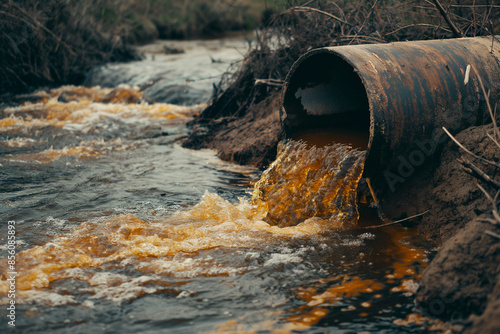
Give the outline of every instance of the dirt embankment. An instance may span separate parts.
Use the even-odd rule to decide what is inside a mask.
[[[435,162],[436,169],[428,170],[413,178],[388,201],[387,210],[391,216],[408,216],[427,211],[425,215],[415,221],[421,234],[432,240],[440,246],[437,254],[424,273],[417,294],[416,303],[418,308],[430,316],[458,322],[465,325],[464,333],[500,333],[500,240],[487,233],[491,232],[499,234],[500,227],[487,221],[492,220],[492,204],[475,183],[477,182],[490,193],[494,193],[494,189],[485,182],[479,182],[465,172],[458,159],[464,156],[498,182],[500,178],[500,170],[490,165],[486,165],[464,153],[456,144],[450,141]],[[486,134],[493,132],[492,124],[465,129],[456,136],[457,140],[477,155],[494,162],[500,162],[500,150]]]
[[[418,224],[420,234],[440,245],[454,235],[469,222],[482,213],[491,212],[491,205],[475,183],[474,178],[467,174],[457,160],[463,156],[482,168],[486,174],[496,177],[500,176],[493,166],[480,164],[482,163],[466,154],[455,144],[450,139],[440,154],[432,159],[431,164],[406,181],[404,185],[385,199],[384,213],[395,220],[426,212],[421,218],[412,221]],[[491,133],[493,128],[491,124],[466,129],[459,133],[455,138],[474,153],[489,160],[496,161],[500,159],[499,148],[487,136],[487,132]],[[482,184],[486,189],[490,190],[487,184]]]
[[[204,148],[215,149],[221,159],[232,162],[260,167],[267,166],[274,160],[281,132],[281,127],[279,119],[279,95],[275,94],[250,107],[243,117],[237,117],[229,116],[214,118],[198,119],[193,122],[190,135],[183,144],[184,147],[197,149]]]

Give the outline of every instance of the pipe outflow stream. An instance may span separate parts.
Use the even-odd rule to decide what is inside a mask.
[[[441,127],[445,127],[454,134],[468,127],[492,122],[479,81],[480,76],[486,90],[490,92],[490,101],[497,101],[500,96],[500,37],[484,37],[348,46],[328,47],[312,50],[300,57],[288,73],[282,94],[281,113],[282,125],[287,136],[293,138],[297,132],[307,128],[353,129],[367,134],[367,148],[364,177],[370,180],[375,192],[381,200],[388,191],[395,192],[419,167],[429,165],[448,138]]]

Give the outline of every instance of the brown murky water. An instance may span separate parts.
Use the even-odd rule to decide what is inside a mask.
[[[0,160],[2,188],[2,245],[0,304],[8,304],[6,221],[17,221],[16,292],[17,329],[26,332],[84,332],[225,333],[422,332],[420,325],[403,320],[413,313],[413,296],[428,257],[427,245],[412,231],[399,226],[370,229],[362,227],[379,223],[372,209],[356,206],[356,187],[362,173],[364,152],[335,144],[316,149],[301,142],[283,143],[275,163],[259,177],[259,171],[218,161],[213,152],[184,150],[175,141],[186,135],[185,123],[200,111],[203,106],[183,107],[166,104],[147,104],[137,89],[124,87],[117,89],[63,87],[41,94],[41,102],[3,109],[0,121]]]

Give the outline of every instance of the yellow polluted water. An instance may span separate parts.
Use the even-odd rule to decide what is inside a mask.
[[[139,144],[135,143],[125,143],[120,138],[106,141],[102,139],[98,139],[82,141],[76,146],[70,147],[65,146],[64,148],[60,149],[49,148],[40,152],[27,153],[23,154],[17,154],[14,159],[21,161],[28,161],[40,163],[48,163],[50,162],[66,156],[74,156],[80,159],[91,159],[105,155],[109,151],[119,151],[137,148]]]
[[[143,299],[169,295],[164,306],[172,308],[159,316],[162,320],[177,309],[197,304],[195,312],[184,316],[195,322],[217,316],[217,321],[207,323],[199,332],[230,333],[256,333],[260,331],[286,333],[318,326],[342,313],[364,319],[376,311],[389,312],[377,302],[393,295],[410,296],[415,293],[421,272],[426,265],[427,253],[409,241],[414,235],[403,227],[389,226],[374,232],[361,228],[374,222],[362,222],[357,205],[357,187],[363,171],[365,152],[338,144],[315,147],[300,141],[281,142],[276,161],[264,172],[249,196],[230,202],[214,192],[206,191],[198,202],[172,211],[163,211],[152,208],[145,212],[110,210],[76,219],[79,224],[44,241],[31,246],[16,255],[16,302],[20,305],[35,305],[22,314],[26,318],[35,318],[56,306],[64,310],[76,305],[78,310],[94,310],[99,313],[111,304],[132,312]],[[40,101],[6,109],[0,123],[1,147],[13,149],[15,153],[4,155],[0,160],[35,162],[37,168],[52,168],[61,160],[76,156],[80,163],[93,170],[104,156],[114,163],[113,154],[120,150],[133,155],[144,145],[146,151],[154,146],[136,133],[145,133],[154,127],[186,122],[202,108],[145,103],[139,89],[132,87],[109,89],[66,86],[59,89],[40,93]],[[0,304],[9,304],[7,274],[8,262],[5,257],[1,261]],[[153,330],[183,323],[182,316],[165,325],[161,321],[148,327],[149,313],[138,330]],[[156,191],[159,183],[176,183],[175,177],[191,177],[178,169],[172,178],[154,179],[155,185],[146,187],[145,194]],[[17,236],[21,239],[24,233],[36,233],[36,227],[21,225]],[[52,147],[54,137],[66,140],[62,145]],[[154,299],[151,309],[157,309],[161,299]],[[136,325],[135,320],[126,318],[123,323]],[[405,326],[408,322],[401,320],[396,325]],[[232,310],[243,309],[233,315]]]
[[[43,131],[48,127],[57,130],[86,135],[100,134],[104,131],[112,131],[118,121],[130,126],[126,129],[133,133],[123,133],[120,137],[138,135],[145,130],[152,127],[152,122],[162,122],[168,124],[184,123],[200,112],[204,105],[186,107],[162,103],[150,104],[143,99],[143,94],[138,87],[104,88],[99,87],[63,86],[57,89],[37,93],[39,100],[32,103],[28,102],[19,106],[6,108],[2,111],[4,115],[0,120],[0,135],[15,135],[19,137],[0,140],[0,147],[28,147],[47,142],[47,139],[37,138],[37,133]],[[34,161],[40,163],[47,163],[64,156],[75,156],[83,159],[102,156],[111,151],[129,150],[137,147],[139,143],[125,143],[119,138],[111,140],[99,138],[57,148],[51,147],[39,152],[32,152],[15,156],[9,155],[2,157],[23,161]],[[33,138],[22,137],[30,134]]]
[[[289,145],[282,145],[278,160],[273,164],[256,185],[252,202],[242,199],[236,204],[230,203],[216,194],[206,192],[200,202],[192,208],[158,220],[144,221],[130,214],[117,216],[100,223],[83,223],[70,233],[55,239],[46,245],[35,247],[20,254],[17,285],[21,291],[19,296],[28,300],[36,295],[38,289],[49,288],[52,281],[73,277],[97,287],[94,293],[108,299],[124,298],[120,289],[109,289],[108,285],[123,285],[128,279],[118,275],[98,273],[83,268],[98,268],[104,265],[133,268],[145,274],[143,283],[149,283],[157,275],[172,275],[179,277],[230,275],[239,273],[242,269],[219,267],[209,260],[195,260],[178,254],[195,254],[200,251],[221,247],[233,249],[242,248],[255,248],[278,239],[319,234],[323,232],[355,225],[356,218],[349,214],[355,209],[355,186],[362,170],[358,165],[353,180],[347,179],[353,172],[346,175],[341,171],[345,159],[332,157],[347,152],[337,146],[311,150],[300,142]],[[287,227],[280,227],[263,219],[277,212],[276,208],[287,212],[282,218],[300,217],[300,223],[296,220],[286,222]],[[294,182],[290,188],[303,194],[302,200],[297,200],[295,191],[284,191],[284,181],[293,178]],[[320,203],[316,213],[309,203]],[[139,297],[144,291],[137,286],[135,292]],[[281,202],[292,203],[290,207],[279,206]],[[327,203],[336,199],[340,206]],[[2,281],[2,290],[7,287],[7,281]],[[336,164],[338,168],[328,168],[328,164]],[[4,270],[8,262],[4,261],[0,264]],[[325,173],[324,178],[319,177],[318,173]],[[362,155],[358,155],[356,162],[360,161]],[[283,173],[283,178],[278,177],[277,173]],[[292,160],[289,154],[297,154]],[[334,213],[328,213],[334,205]],[[320,189],[322,181],[327,183]],[[265,192],[266,196],[258,195]]]
[[[325,225],[341,227],[345,224],[354,225],[357,219],[356,198],[357,186],[363,172],[364,152],[353,150],[348,146],[339,144],[325,146],[320,148],[310,147],[304,142],[292,141],[288,143],[280,143],[278,156],[269,169],[265,171],[260,180],[255,187],[253,201],[266,210],[265,220],[280,227],[296,225],[306,220],[315,218],[325,220]]]
[[[142,94],[137,87],[129,87],[116,89],[95,87],[90,88],[70,86],[64,86],[58,89],[38,93],[41,99],[36,103],[27,103],[23,105],[4,109],[4,113],[8,116],[0,120],[0,132],[10,131],[14,128],[51,126],[88,131],[99,122],[107,118],[118,116],[123,120],[137,121],[141,118],[158,119],[173,119],[191,116],[198,113],[203,106],[185,107],[162,103],[150,104],[142,100]]]

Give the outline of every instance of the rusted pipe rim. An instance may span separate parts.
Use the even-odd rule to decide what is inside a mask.
[[[369,125],[368,132],[369,130],[369,137],[367,145],[367,156],[368,156],[373,139],[374,122],[373,119],[373,107],[368,98],[367,85],[363,76],[362,77],[356,68],[356,64],[350,59],[342,54],[337,52],[335,48],[321,48],[319,49],[315,49],[308,52],[299,58],[292,66],[285,80],[285,83],[282,92],[282,101],[280,111],[280,118],[282,122],[286,122],[287,115],[286,111],[287,107],[286,104],[292,99],[286,94],[295,93],[295,91],[290,92],[290,82],[294,82],[294,76],[301,75],[298,72],[305,62],[313,62],[315,56],[325,56],[335,58],[348,65],[348,69],[359,79],[361,86],[357,87],[357,93],[361,93],[361,98],[367,101]]]
[[[312,50],[300,57],[288,73],[282,94],[281,114],[284,130],[288,135],[301,126],[308,126],[316,116],[321,116],[320,122],[344,120],[363,123],[369,135],[364,176],[369,177],[380,177],[392,172],[397,178],[407,178],[397,170],[402,161],[414,160],[414,165],[420,165],[420,160],[428,160],[442,143],[439,132],[444,125],[454,133],[470,126],[481,124],[488,120],[485,105],[476,75],[464,85],[464,76],[467,65],[473,65],[494,99],[500,97],[500,53],[498,44],[491,53],[491,38],[487,37],[470,38],[331,47]],[[419,142],[432,147],[429,154],[423,148],[420,153]]]

